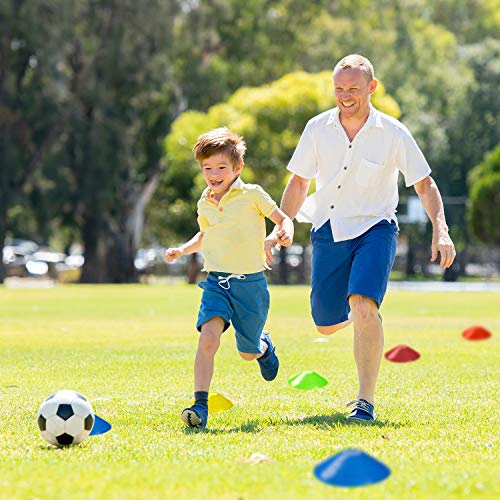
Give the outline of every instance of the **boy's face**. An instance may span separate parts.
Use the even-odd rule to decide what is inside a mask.
[[[240,173],[243,167],[242,163],[234,167],[229,156],[224,153],[218,153],[203,160],[201,163],[203,174],[207,184],[215,195],[216,199],[219,200],[227,192],[234,181]]]

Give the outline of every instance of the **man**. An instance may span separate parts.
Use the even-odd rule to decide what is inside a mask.
[[[333,77],[337,107],[312,118],[307,124],[287,169],[292,173],[283,195],[280,209],[292,219],[313,224],[311,235],[312,246],[311,311],[318,331],[328,336],[354,322],[354,354],[359,380],[359,391],[356,399],[349,404],[354,406],[348,419],[367,421],[375,419],[374,394],[383,351],[383,329],[379,309],[385,293],[390,271],[394,261],[398,231],[395,212],[398,202],[397,172],[402,172],[407,186],[414,187],[433,225],[431,261],[436,261],[439,251],[441,268],[450,268],[456,254],[448,233],[442,200],[436,184],[430,176],[429,165],[407,128],[397,120],[376,110],[370,103],[370,98],[377,86],[372,64],[361,55],[348,55],[334,67]],[[267,262],[272,262],[271,249],[278,239],[270,235],[266,241]],[[317,191],[306,199],[310,182],[314,177]]]

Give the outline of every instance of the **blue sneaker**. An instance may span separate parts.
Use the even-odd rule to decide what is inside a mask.
[[[257,359],[260,366],[260,370],[263,377],[266,381],[271,381],[275,379],[278,373],[279,365],[279,361],[277,356],[275,352],[275,348],[272,342],[268,331],[262,331],[261,339],[269,346],[263,356]]]
[[[347,406],[354,406],[348,418],[349,420],[354,421],[372,421],[376,418],[374,410],[374,406],[370,403],[363,399],[357,399],[348,403]]]
[[[207,423],[208,417],[208,406],[200,404],[194,404],[192,407],[184,409],[181,415],[181,419],[188,427],[205,428]]]

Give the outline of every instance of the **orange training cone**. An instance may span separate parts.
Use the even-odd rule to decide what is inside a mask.
[[[490,331],[480,326],[475,325],[469,328],[462,332],[462,337],[470,341],[474,341],[485,340],[491,337],[492,335]]]

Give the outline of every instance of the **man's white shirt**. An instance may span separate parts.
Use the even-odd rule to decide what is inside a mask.
[[[351,143],[339,120],[338,107],[317,115],[308,122],[288,166],[290,172],[307,179],[316,179],[316,192],[307,197],[296,218],[298,222],[310,222],[316,230],[330,219],[334,241],[342,241],[358,237],[381,220],[396,221],[396,210],[398,202],[398,172],[402,172],[407,188],[428,176],[431,170],[425,158],[408,129],[398,120],[383,113],[370,106],[370,115]]]

